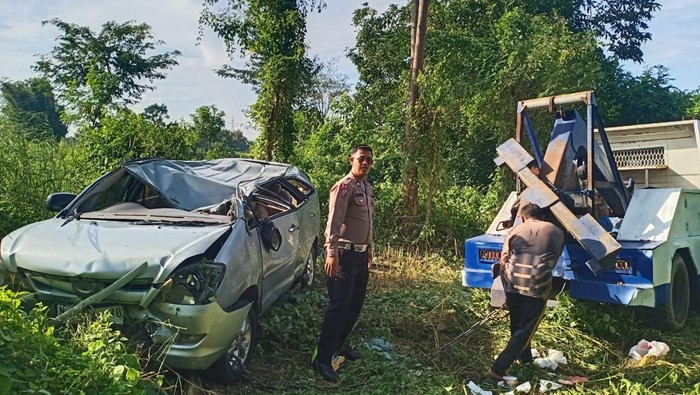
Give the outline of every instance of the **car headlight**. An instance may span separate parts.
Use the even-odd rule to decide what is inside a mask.
[[[173,272],[160,287],[161,292],[160,297],[163,302],[168,303],[186,305],[198,305],[207,304],[213,302],[216,292],[224,277],[225,271],[225,264],[214,262],[205,258],[197,262],[184,265]]]

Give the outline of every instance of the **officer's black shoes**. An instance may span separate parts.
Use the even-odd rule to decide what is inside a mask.
[[[361,356],[360,352],[354,349],[350,348],[346,348],[341,351],[339,355],[344,356],[346,360],[353,361],[361,359],[362,356]]]
[[[316,370],[323,379],[330,382],[335,382],[338,378],[336,373],[333,369],[330,363],[319,362],[316,358],[312,363],[313,370]]]

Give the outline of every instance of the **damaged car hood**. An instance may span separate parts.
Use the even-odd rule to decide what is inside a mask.
[[[55,218],[28,225],[11,233],[3,240],[1,253],[3,261],[11,271],[16,271],[18,262],[21,269],[59,276],[78,276],[97,279],[116,279],[145,262],[149,265],[139,277],[160,281],[166,276],[182,261],[192,256],[202,253],[231,228],[229,224],[220,224],[209,226],[179,226],[175,224],[143,225],[128,222],[110,221],[80,220],[67,221]]]
[[[281,176],[292,170],[289,165],[238,158],[229,158],[206,161],[181,161],[161,159],[153,159],[131,162],[124,166],[128,171],[151,185],[157,190],[176,207],[188,211],[212,205],[236,196],[236,189],[242,184],[250,183],[260,179]]]

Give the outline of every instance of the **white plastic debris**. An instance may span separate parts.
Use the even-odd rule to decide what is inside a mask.
[[[493,395],[491,391],[484,390],[472,381],[470,381],[467,385],[467,386],[470,390],[472,395]]]
[[[530,383],[531,382],[525,382],[519,385],[515,388],[515,392],[521,392],[528,393],[531,391],[532,387]]]
[[[628,354],[632,359],[637,360],[641,360],[645,356],[655,356],[660,357],[665,355],[670,351],[670,347],[666,343],[662,342],[652,341],[650,342],[642,338],[639,343],[631,348]]]
[[[549,360],[550,359],[544,358],[537,358],[532,362],[536,365],[541,368],[546,369],[556,370],[558,366],[558,364]]]
[[[547,368],[552,370],[556,370],[559,365],[567,364],[567,360],[561,351],[553,349],[549,349],[547,357],[541,358],[536,358],[533,363],[542,368]]]
[[[531,348],[531,354],[533,358],[537,358],[541,356],[540,355],[536,348]]]
[[[503,395],[515,395],[515,393],[528,393],[531,391],[532,387],[530,383],[531,382],[524,382],[516,387],[510,391],[503,393]],[[499,386],[502,386],[508,388],[505,384],[504,382],[499,382]],[[500,384],[503,383],[503,385]]]
[[[544,393],[550,390],[556,390],[562,387],[561,384],[556,383],[548,380],[541,379],[540,382],[540,393]]]

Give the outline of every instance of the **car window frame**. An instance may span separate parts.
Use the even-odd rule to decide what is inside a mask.
[[[260,201],[266,204],[274,204],[288,208],[285,210],[277,213],[264,218],[258,218],[255,210],[248,203],[248,205],[257,221],[259,223],[263,221],[266,218],[272,221],[273,220],[282,216],[290,213],[294,213],[298,208],[279,199],[272,197],[272,196],[256,194],[254,190],[248,197],[248,202]],[[265,202],[264,200],[269,200],[269,202]]]
[[[298,177],[292,176],[286,176],[283,180],[285,185],[290,189],[290,193],[294,194],[297,199],[301,203],[297,206],[300,207],[307,203],[316,192],[316,190],[310,183],[303,180]],[[293,180],[302,184],[309,189],[309,194],[304,194],[288,180]]]

